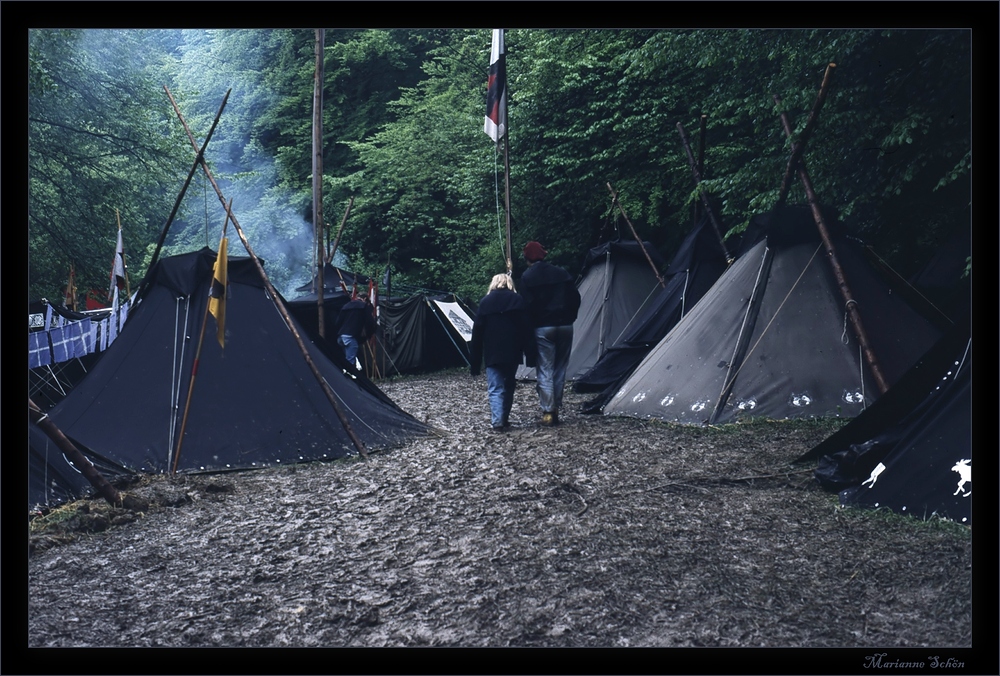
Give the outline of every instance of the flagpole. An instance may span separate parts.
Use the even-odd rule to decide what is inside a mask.
[[[512,274],[513,265],[512,263],[511,240],[510,190],[510,170],[508,149],[509,143],[509,130],[503,138],[504,152],[505,180],[505,198],[506,220],[506,269],[508,275]],[[504,127],[506,132],[506,109],[505,116]]]
[[[183,413],[181,427],[171,469],[171,475],[175,475],[178,466],[182,443],[184,438],[193,389],[196,377],[211,304],[211,297],[206,302],[205,309],[195,356],[193,361],[187,396]],[[210,291],[214,282],[218,260],[218,255],[222,255],[222,241],[225,237],[231,211],[232,197],[228,206],[222,234],[220,241],[220,251],[217,256],[216,266],[213,266],[212,277],[209,286]]]

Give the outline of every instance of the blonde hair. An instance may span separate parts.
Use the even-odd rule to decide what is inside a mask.
[[[505,273],[501,273],[494,276],[489,284],[488,293],[498,289],[506,289],[517,292],[511,276]]]

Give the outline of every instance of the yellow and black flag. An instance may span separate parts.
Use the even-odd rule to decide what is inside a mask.
[[[213,278],[209,294],[209,312],[215,317],[217,324],[217,335],[220,346],[225,348],[225,308],[227,284],[227,247],[228,239],[223,237],[220,242],[217,258],[214,268]]]

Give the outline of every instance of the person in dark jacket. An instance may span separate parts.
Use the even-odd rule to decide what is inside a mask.
[[[343,305],[338,315],[338,344],[343,346],[345,357],[350,364],[356,365],[356,356],[361,344],[374,334],[377,329],[377,323],[372,305],[368,302],[367,291],[362,291],[352,300]]]
[[[529,266],[520,279],[521,293],[527,304],[528,317],[534,331],[537,352],[536,371],[536,389],[542,414],[541,425],[552,426],[558,424],[558,412],[562,404],[567,369],[573,341],[573,324],[576,320],[581,301],[574,279],[567,271],[544,260],[548,253],[538,241],[530,241],[524,246],[523,255]]]
[[[527,318],[525,301],[516,293],[512,278],[506,274],[498,274],[492,278],[487,295],[481,300],[473,326],[470,348],[470,373],[474,377],[479,375],[481,366],[484,361],[486,366],[488,400],[490,408],[492,430],[499,431],[508,427],[516,383],[516,372],[524,353],[534,360],[534,344],[532,331]]]

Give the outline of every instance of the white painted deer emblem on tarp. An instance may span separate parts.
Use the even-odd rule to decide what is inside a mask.
[[[879,476],[886,468],[885,465],[880,462],[872,471],[870,477],[861,483],[862,487],[867,484],[869,487],[873,487]]]
[[[963,493],[964,488],[967,483],[971,483],[971,459],[962,459],[951,468],[954,471],[959,473],[960,478],[957,489],[953,495],[957,495],[962,492],[962,498],[971,496],[971,490]]]

